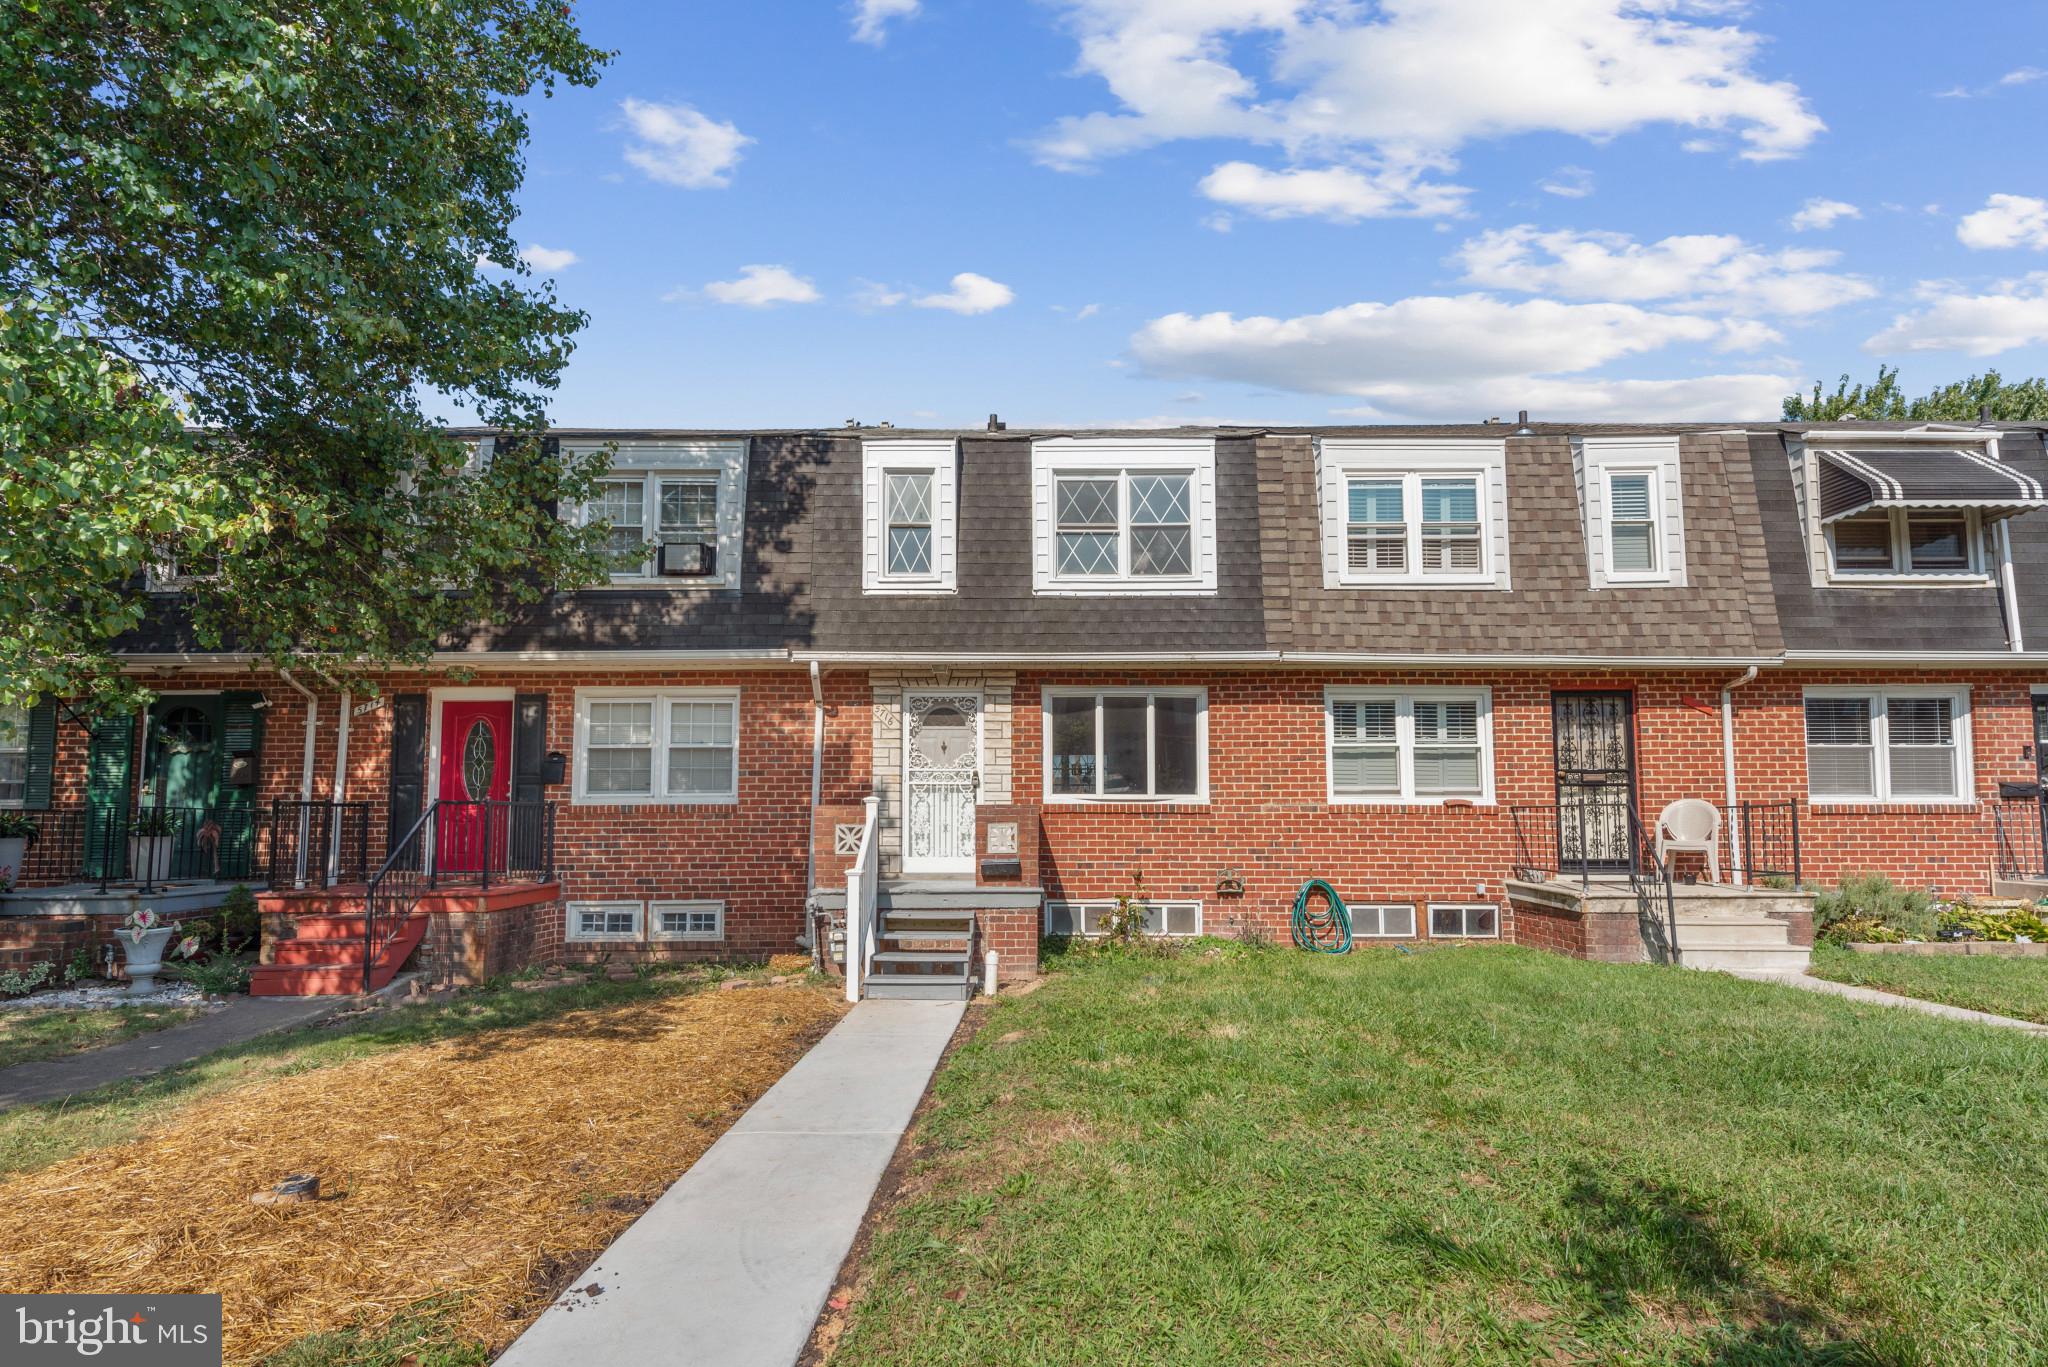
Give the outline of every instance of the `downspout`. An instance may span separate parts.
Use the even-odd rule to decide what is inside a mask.
[[[330,847],[328,855],[328,880],[331,885],[338,881],[343,832],[342,812],[347,790],[347,769],[352,713],[352,695],[348,690],[341,690],[338,702],[337,747],[332,798],[333,818],[330,823]]]
[[[1759,675],[1758,667],[1753,665],[1746,668],[1744,673],[1724,686],[1721,691],[1721,711],[1724,770],[1725,804],[1730,825],[1728,834],[1731,859],[1731,876],[1746,884],[1744,857],[1736,818],[1738,810],[1738,793],[1732,694],[1734,690],[1751,682]]]
[[[813,706],[813,729],[811,762],[810,815],[807,846],[806,901],[807,909],[816,887],[816,819],[821,796],[822,755],[825,716],[822,692],[820,664],[814,660],[809,663],[809,675]],[[816,936],[814,920],[807,914],[805,922],[805,934],[813,940],[810,947],[821,971],[825,966],[824,957],[827,952],[823,937]]]
[[[318,719],[318,697],[298,682],[289,670],[279,670],[280,675],[287,684],[305,698],[307,710],[304,730],[296,875],[296,885],[305,886],[307,869],[307,842],[314,777],[315,741]]]
[[[2023,653],[2024,646],[2008,523],[2007,519],[2000,519],[1997,524],[1999,546],[2001,561],[2000,576],[2006,614],[2010,649],[2015,653]]]

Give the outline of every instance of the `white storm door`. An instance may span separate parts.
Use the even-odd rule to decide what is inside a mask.
[[[979,788],[981,699],[978,693],[944,692],[907,692],[904,702],[905,809],[903,867],[905,873],[972,873],[975,867],[975,811]]]

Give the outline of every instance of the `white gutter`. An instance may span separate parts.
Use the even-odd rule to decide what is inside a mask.
[[[1758,675],[1758,668],[1751,664],[1742,674],[1721,689],[1721,718],[1724,771],[1725,801],[1729,820],[1733,823],[1738,807],[1738,793],[1732,693],[1736,689],[1752,682]],[[1737,827],[1731,823],[1729,831],[1731,872],[1739,882],[1747,882],[1737,872],[1745,867]]]
[[[339,693],[338,706],[337,748],[332,796],[332,818],[330,822],[330,847],[328,857],[328,875],[330,884],[338,880],[343,833],[342,804],[346,801],[348,752],[352,719],[352,695],[345,689]]]
[[[2016,654],[2024,653],[2024,643],[2019,611],[2018,595],[2007,520],[2001,518],[1997,524],[1998,538],[2001,561],[2000,573],[2011,651]]]
[[[1614,669],[1653,668],[1690,668],[1756,665],[1760,668],[1783,662],[1776,656],[1639,657],[1550,654],[1471,654],[1364,652],[1071,653],[1049,652],[828,652],[792,651],[796,661],[855,666],[1014,664],[1084,667],[1166,665],[1232,665],[1293,664],[1307,666],[1427,666],[1448,669],[1479,667],[1595,668]]]
[[[1808,650],[1787,652],[1784,662],[1789,665],[1856,667],[1941,668],[1964,666],[2007,666],[2034,667],[2048,665],[2048,652],[2019,653],[2011,650],[1997,651],[1963,651],[1908,653],[1862,653],[1850,651]]]
[[[592,664],[670,666],[698,663],[712,664],[789,663],[793,658],[792,652],[783,648],[697,650],[669,649],[463,652],[436,652],[429,661],[433,667],[456,666],[483,668],[557,664]]]
[[[302,888],[306,883],[308,829],[314,777],[315,740],[318,718],[318,703],[316,695],[299,683],[289,670],[279,670],[280,677],[291,687],[305,698],[307,710],[304,728],[296,882]]]

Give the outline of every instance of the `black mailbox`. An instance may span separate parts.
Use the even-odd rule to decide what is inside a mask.
[[[565,781],[566,771],[566,756],[560,751],[551,751],[544,758],[541,768],[541,782],[545,785],[559,785]]]
[[[2000,797],[2004,799],[2027,799],[2040,798],[2043,793],[2043,787],[2041,783],[2011,782],[2001,782],[2000,787]]]

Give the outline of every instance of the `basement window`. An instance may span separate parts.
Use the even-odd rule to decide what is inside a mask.
[[[1045,935],[1053,937],[1096,937],[1105,933],[1108,920],[1116,905],[1114,899],[1045,903],[1043,923]],[[1147,901],[1145,931],[1149,935],[1179,938],[1202,935],[1203,903],[1191,901]]]
[[[1354,938],[1413,938],[1416,934],[1416,907],[1411,903],[1369,904],[1349,907]]]
[[[568,903],[566,907],[567,920],[565,938],[573,942],[634,941],[639,939],[643,904],[637,901],[589,901]]]
[[[723,940],[725,905],[721,900],[653,902],[649,907],[653,939],[661,941],[691,941],[710,942]]]
[[[1432,903],[1429,907],[1430,937],[1437,939],[1460,938],[1499,938],[1500,932],[1498,907],[1489,903],[1465,904],[1446,904]]]

